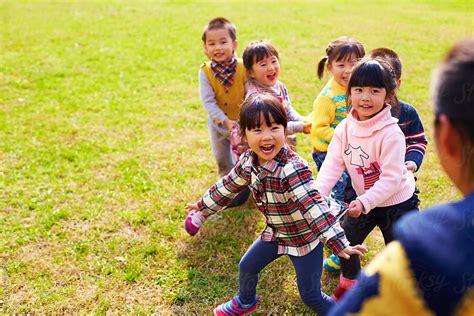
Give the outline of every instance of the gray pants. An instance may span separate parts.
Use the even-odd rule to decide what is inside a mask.
[[[224,125],[220,124],[220,125],[215,122],[210,118],[208,118],[208,128],[211,141],[211,145],[214,156],[218,165],[218,172],[220,177],[227,175],[234,166],[236,162],[235,162],[231,153],[230,141],[229,136],[230,132]]]

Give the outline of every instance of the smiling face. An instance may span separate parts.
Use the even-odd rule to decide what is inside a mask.
[[[351,99],[352,103],[352,108],[357,112],[358,116],[361,121],[367,120],[371,118],[381,111],[387,99],[386,89],[381,87],[373,87],[369,86],[363,87],[353,86],[355,87],[351,87],[350,94]]]
[[[338,61],[334,60],[328,64],[328,68],[329,72],[333,75],[336,82],[343,87],[347,87],[348,85],[351,73],[354,66],[357,61],[357,57],[352,53],[349,57]]]
[[[249,76],[254,79],[261,84],[267,87],[271,87],[275,85],[278,79],[280,71],[280,66],[278,58],[273,55],[272,56],[268,56],[259,61],[254,63],[251,68],[249,72]]]
[[[272,160],[280,151],[283,147],[285,143],[285,128],[283,125],[276,123],[270,114],[270,126],[268,126],[262,112],[260,118],[261,125],[254,128],[245,130],[245,136],[249,146],[253,152],[255,152],[258,157],[258,163],[261,165],[268,161]]]
[[[206,36],[204,47],[205,54],[210,58],[219,63],[225,62],[230,60],[234,56],[234,52],[237,47],[237,40],[233,41],[230,35],[229,30],[223,28],[221,29],[215,29],[207,31]]]

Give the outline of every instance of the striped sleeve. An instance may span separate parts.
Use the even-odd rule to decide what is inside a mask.
[[[223,209],[230,204],[235,197],[239,193],[249,184],[250,176],[247,166],[251,158],[248,150],[230,172],[230,173],[219,180],[205,193],[201,200],[197,203],[199,210],[206,217],[218,211]]]
[[[422,164],[428,143],[423,125],[419,116],[415,108],[412,106],[404,102],[400,102],[401,106],[401,111],[399,119],[399,124],[405,136],[406,144],[405,162],[409,161],[413,161],[416,165],[418,170]]]
[[[405,161],[411,161],[415,162],[417,166],[417,170],[419,169],[423,161],[426,150],[427,145],[427,141],[424,130],[422,132],[415,134],[410,134],[405,136],[406,140],[406,148]],[[419,123],[422,129],[423,128],[420,121]]]

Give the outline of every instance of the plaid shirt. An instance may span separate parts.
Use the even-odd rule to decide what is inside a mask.
[[[283,148],[274,159],[260,166],[255,165],[256,154],[249,150],[242,155],[239,161],[229,174],[212,186],[198,203],[199,210],[206,217],[226,207],[241,190],[248,186],[253,194],[257,206],[265,217],[267,225],[261,235],[262,240],[279,242],[278,253],[296,256],[304,256],[313,250],[321,241],[326,243],[334,253],[338,253],[349,245],[342,228],[336,218],[339,213],[345,210],[345,205],[330,198],[321,196],[315,187],[311,171],[307,163],[295,153],[287,148]]]

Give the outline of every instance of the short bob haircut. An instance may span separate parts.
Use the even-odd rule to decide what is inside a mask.
[[[288,120],[286,112],[279,100],[272,93],[260,92],[258,93],[254,93],[248,96],[246,100],[242,104],[240,115],[240,131],[242,135],[245,135],[245,131],[261,127],[264,123],[262,120],[262,114],[267,126],[271,126],[272,122],[284,126],[285,130],[286,130]]]
[[[247,71],[251,70],[254,64],[259,62],[265,58],[272,56],[275,56],[278,60],[279,58],[278,52],[271,42],[263,40],[252,42],[245,47],[242,57],[244,65]]]
[[[351,88],[356,87],[373,87],[384,88],[387,94],[387,98],[391,106],[398,108],[398,100],[395,95],[395,91],[397,87],[395,79],[395,74],[389,63],[385,60],[381,58],[368,58],[366,57],[359,61],[355,66],[352,72],[347,89],[347,105],[349,109],[351,107],[350,102],[351,102],[350,98]]]

